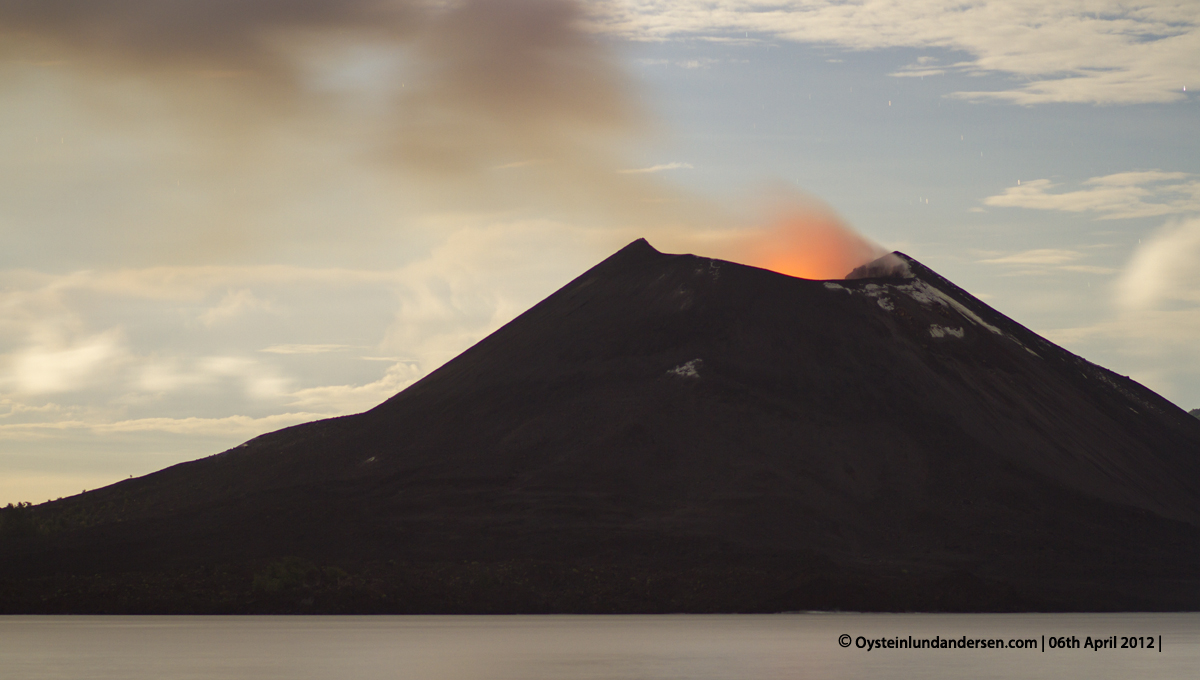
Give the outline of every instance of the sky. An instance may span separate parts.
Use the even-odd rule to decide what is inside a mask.
[[[1010,317],[1073,352],[1142,383],[1186,409],[1200,407],[1200,36],[1200,12],[1193,1],[1171,1],[787,0],[256,0],[0,0],[0,503],[56,499],[211,454],[282,426],[369,409],[433,370],[627,243],[642,236],[663,252],[688,252],[764,266],[801,257],[825,236],[851,245],[856,258],[897,249],[916,258]],[[806,275],[838,278],[843,261]]]

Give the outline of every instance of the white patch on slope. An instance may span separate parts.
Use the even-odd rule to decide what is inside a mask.
[[[903,290],[920,303],[927,305],[938,303],[953,309],[969,321],[985,328],[995,334],[1009,339],[1033,356],[1041,358],[1038,354],[1026,346],[1013,336],[1005,333],[999,328],[989,324],[972,311],[939,289],[921,280],[916,280],[905,286],[896,286]]]
[[[983,327],[995,334],[1003,336],[1004,332],[1000,329],[985,322],[975,313],[939,289],[919,279],[911,283],[896,287],[897,289],[907,293],[915,300],[922,304],[928,306],[936,302],[942,305],[953,309],[973,323]]]
[[[687,378],[692,378],[699,379],[700,375],[697,368],[703,364],[702,359],[696,358],[672,369],[667,373],[669,374]]]
[[[985,321],[977,314],[938,288],[920,279],[915,279],[903,284],[881,284],[870,283],[857,290],[851,290],[837,284],[824,283],[829,290],[841,289],[853,294],[857,292],[875,299],[880,306],[887,311],[894,311],[894,304],[885,294],[894,291],[904,293],[923,306],[930,307],[936,304],[953,310],[970,322],[1002,337],[1006,337],[1034,356],[1041,358],[1038,354],[1023,344],[1018,339]],[[930,332],[933,337],[944,337],[948,334],[960,338],[964,337],[962,328],[957,330],[935,325],[930,327]]]
[[[860,291],[869,297],[874,298],[879,306],[886,311],[891,312],[895,310],[894,305],[890,299],[885,296],[889,287],[875,284],[868,284]]]
[[[936,325],[931,325],[929,329],[930,334],[932,337],[939,338],[945,337],[948,335],[960,339],[964,338],[964,329],[960,328],[953,328]]]
[[[719,279],[721,265],[719,261],[708,258],[697,258],[702,262],[707,261],[708,267],[706,268],[699,264],[694,270],[695,276],[707,276],[715,281]]]

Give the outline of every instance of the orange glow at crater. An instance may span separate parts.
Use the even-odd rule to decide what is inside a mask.
[[[820,210],[791,211],[777,220],[773,226],[748,236],[742,244],[740,262],[796,277],[810,279],[842,279],[853,269],[886,254],[885,250],[855,232],[831,212]]]

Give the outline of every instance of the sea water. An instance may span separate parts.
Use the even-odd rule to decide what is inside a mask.
[[[259,679],[586,680],[791,680],[813,678],[1088,678],[1194,678],[1200,674],[1200,614],[876,614],[808,613],[768,615],[554,616],[0,616],[0,677],[13,679],[128,680]]]

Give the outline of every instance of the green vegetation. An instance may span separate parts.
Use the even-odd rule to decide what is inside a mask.
[[[338,587],[349,575],[343,570],[336,567],[318,567],[313,563],[297,557],[287,557],[270,564],[263,570],[255,574],[253,581],[253,590],[268,593],[302,590],[314,591]]]
[[[31,537],[39,534],[39,526],[33,510],[31,503],[20,503],[14,504],[10,503],[4,507],[0,507],[0,537],[8,539],[23,537]]]
[[[95,507],[78,503],[66,506],[34,506],[30,503],[18,503],[0,507],[0,538],[9,539],[44,536],[82,529],[101,523],[106,507]]]

